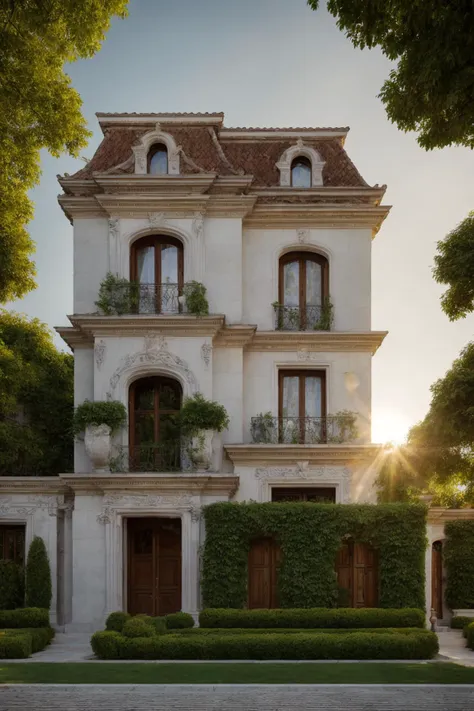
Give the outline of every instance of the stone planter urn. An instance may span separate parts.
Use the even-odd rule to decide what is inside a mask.
[[[193,438],[192,444],[193,448],[193,459],[198,472],[205,472],[210,470],[212,466],[213,456],[213,438],[215,433],[214,430],[203,430]]]
[[[86,452],[89,457],[93,467],[94,472],[110,472],[111,440],[110,434],[112,429],[107,425],[103,424],[101,425],[90,425],[86,427],[84,440]]]

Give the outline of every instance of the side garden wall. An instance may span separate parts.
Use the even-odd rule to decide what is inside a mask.
[[[285,608],[336,607],[338,590],[335,568],[336,557],[345,535],[357,542],[370,544],[378,553],[378,606],[384,608],[410,607],[425,609],[425,588],[426,508],[423,504],[346,505],[299,503],[226,503],[215,503],[204,509],[206,535],[202,558],[201,586],[204,608],[242,608],[246,606],[248,594],[248,555],[252,540],[265,536],[274,537],[283,552],[278,578],[279,606]]]

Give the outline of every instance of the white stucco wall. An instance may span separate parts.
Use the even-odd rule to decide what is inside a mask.
[[[230,416],[230,426],[223,434],[223,442],[243,442],[244,417],[243,410],[243,366],[244,356],[242,348],[214,348],[213,353],[213,399],[223,404]]]
[[[104,218],[94,218],[80,219],[76,218],[74,222],[73,240],[74,244],[74,313],[93,313],[97,310],[94,302],[97,300],[99,287],[109,269],[108,238],[108,221]]]
[[[243,290],[242,255],[242,222],[240,218],[211,218],[206,221],[205,244],[206,255],[204,281],[207,288],[210,308],[211,313],[225,313],[228,323],[242,323]]]
[[[274,330],[274,311],[271,304],[278,299],[278,272],[279,256],[288,251],[317,251],[329,259],[329,290],[334,309],[334,331],[366,331],[371,329],[371,234],[369,229],[319,229],[303,230],[307,235],[303,243],[298,240],[298,230],[284,229],[280,230],[270,229],[265,230],[245,229],[243,236],[243,320],[247,323],[256,324],[260,330]]]

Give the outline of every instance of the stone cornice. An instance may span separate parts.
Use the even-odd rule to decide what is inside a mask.
[[[349,199],[361,198],[378,207],[386,191],[387,185],[368,187],[359,186],[355,187],[321,186],[303,189],[297,189],[285,186],[276,186],[269,188],[253,188],[250,194],[255,195],[259,198],[270,198],[283,200],[279,206],[278,202],[272,203],[282,208],[285,206],[284,200],[291,199],[296,197],[303,198],[308,201],[312,198],[320,198],[327,200],[334,198],[341,200],[345,198]],[[326,203],[326,207],[335,207],[336,203],[332,204]],[[297,206],[301,208],[302,203]],[[336,204],[340,207],[341,203]]]
[[[201,126],[211,126],[222,127],[224,119],[224,113],[182,114],[172,114],[162,113],[144,114],[116,113],[114,114],[97,112],[96,116],[103,131],[110,126],[116,127],[121,126],[128,128],[138,126],[141,128],[149,127],[154,128],[158,121],[163,128],[168,125]]]
[[[80,328],[72,327],[64,327],[55,327],[56,332],[58,333],[72,350],[79,348],[89,348],[93,347],[94,341],[93,336],[83,332]]]
[[[155,194],[138,194],[132,193],[116,195],[106,194],[98,194],[94,196],[100,207],[109,215],[128,217],[143,217],[154,212],[163,212],[165,217],[177,217],[185,215],[193,216],[197,212],[205,213],[210,196],[199,194],[180,195],[175,192],[165,195]]]
[[[339,332],[335,331],[327,332],[317,331],[305,332],[283,331],[256,331],[255,335],[251,342],[246,346],[246,350],[253,351],[298,351],[298,360],[311,360],[311,352],[338,352],[342,351],[367,352],[374,354],[383,341],[388,332],[380,332],[376,331],[366,332]]]
[[[228,444],[223,446],[234,466],[266,466],[285,463],[294,465],[298,462],[320,465],[325,464],[348,464],[356,462],[373,460],[381,450],[380,445],[299,445],[247,444]]]
[[[456,520],[474,520],[474,508],[448,509],[441,507],[432,507],[428,509],[427,521],[431,524],[443,524],[449,521]]]
[[[253,211],[244,221],[244,227],[251,228],[268,228],[272,229],[307,227],[350,229],[371,229],[374,236],[390,211],[390,206],[373,206],[365,204],[350,205],[344,204],[299,204],[295,205],[283,204],[261,204],[257,203]]]
[[[65,484],[60,476],[54,477],[24,477],[2,476],[0,479],[0,495],[7,494],[48,494],[57,495],[66,493],[67,489]]]
[[[226,326],[217,333],[214,340],[214,347],[233,347],[242,348],[248,345],[254,337],[256,330],[256,326],[250,325],[234,325],[230,326]]]
[[[231,474],[227,475],[221,474],[172,474],[144,473],[108,474],[67,474],[61,475],[61,481],[76,493],[85,492],[91,492],[99,494],[112,491],[139,493],[148,492],[185,492],[192,495],[197,494],[230,494],[238,489],[239,477]]]
[[[179,195],[202,194],[210,189],[216,177],[216,173],[202,173],[195,175],[170,175],[160,176],[144,174],[123,174],[119,175],[98,173],[93,173],[93,179],[97,186],[106,194],[123,194],[127,193],[150,194],[157,196]]]
[[[266,130],[262,129],[255,130],[249,129],[228,128],[222,127],[219,133],[219,136],[222,142],[234,141],[243,142],[261,142],[262,140],[275,141],[280,141],[283,139],[292,139],[301,138],[316,139],[320,140],[336,138],[344,140],[349,130],[349,127],[339,128],[323,128],[307,129],[303,128]]]
[[[113,316],[89,315],[72,315],[68,317],[75,328],[75,332],[80,331],[88,338],[103,336],[124,336],[145,335],[151,331],[156,334],[171,336],[214,336],[224,325],[225,317],[221,315],[214,315],[199,317],[184,314],[162,315],[137,314],[135,315]]]

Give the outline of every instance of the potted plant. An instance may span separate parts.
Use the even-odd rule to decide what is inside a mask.
[[[185,284],[183,290],[183,295],[186,306],[186,309],[188,313],[201,317],[209,314],[209,306],[206,295],[207,290],[205,286],[199,282],[195,281],[190,281]]]
[[[179,415],[179,422],[181,430],[183,436],[189,439],[191,443],[188,449],[188,454],[192,464],[200,471],[205,471],[218,468],[212,466],[213,452],[212,443],[215,433],[220,433],[229,426],[229,419],[226,409],[219,403],[208,400],[199,392],[193,396],[185,399]]]
[[[74,411],[73,429],[76,436],[84,432],[84,439],[86,451],[92,463],[95,472],[110,472],[111,435],[126,424],[127,414],[125,406],[120,401],[97,401],[93,402],[86,400],[81,404]]]

